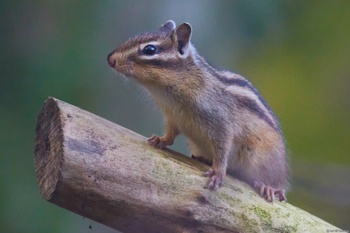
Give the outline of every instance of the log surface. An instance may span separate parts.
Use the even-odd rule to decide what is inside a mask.
[[[66,209],[126,233],[151,232],[322,232],[339,229],[310,214],[287,203],[268,203],[257,195],[248,185],[231,177],[226,178],[224,186],[216,191],[206,190],[207,178],[201,176],[209,167],[174,151],[156,149],[146,144],[146,138],[138,134],[93,114],[54,98],[49,98],[45,103],[39,115],[36,130],[35,152],[34,161],[40,192],[44,199]]]

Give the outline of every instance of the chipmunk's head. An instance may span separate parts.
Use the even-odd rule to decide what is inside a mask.
[[[108,55],[108,63],[112,68],[128,77],[131,77],[142,83],[152,83],[167,82],[167,78],[172,80],[180,72],[188,67],[189,63],[193,62],[191,55],[192,47],[190,41],[192,28],[188,23],[184,23],[176,27],[174,21],[169,20],[162,25],[157,31],[145,33],[131,38],[122,44]]]

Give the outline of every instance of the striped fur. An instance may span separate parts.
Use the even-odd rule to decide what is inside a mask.
[[[221,71],[217,70],[208,64],[203,58],[196,54],[200,66],[208,70],[208,72],[224,85],[224,89],[234,95],[237,102],[237,106],[247,109],[262,119],[272,127],[276,130],[280,131],[280,127],[278,119],[266,102],[259,93],[256,89],[248,80],[237,74],[227,71]]]
[[[285,199],[284,192],[288,185],[288,165],[286,157],[285,144],[278,119],[256,89],[248,80],[237,74],[227,71],[218,70],[209,65],[198,53],[190,42],[191,34],[191,27],[185,23],[175,28],[175,22],[167,21],[159,30],[135,36],[122,44],[108,55],[108,62],[112,68],[128,77],[133,78],[148,90],[163,112],[166,123],[165,134],[161,137],[154,135],[148,140],[151,145],[161,148],[171,145],[178,134],[182,133],[187,137],[191,151],[194,156],[212,165],[212,170],[208,172],[210,177],[209,188],[216,189],[222,184],[226,171],[256,188],[263,191],[263,195],[267,200],[272,201],[271,193],[280,195],[280,200]],[[156,47],[154,54],[143,54],[143,48],[148,45],[152,45]]]

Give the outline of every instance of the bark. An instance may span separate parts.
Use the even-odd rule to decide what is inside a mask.
[[[231,177],[226,178],[225,185],[216,191],[206,190],[207,179],[201,175],[209,168],[205,165],[168,149],[162,150],[156,149],[148,145],[145,137],[79,108],[50,97],[45,103],[38,118],[36,131],[35,154],[35,169],[41,194],[44,199],[66,209],[121,231],[134,233],[141,232],[324,232],[339,229],[310,214],[287,203],[268,203],[257,195],[248,185]]]

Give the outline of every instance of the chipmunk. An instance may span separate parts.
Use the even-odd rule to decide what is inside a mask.
[[[131,38],[123,43],[108,55],[108,65],[128,78],[135,80],[149,92],[164,114],[166,124],[164,136],[152,135],[148,140],[149,144],[160,149],[172,145],[176,136],[182,133],[186,136],[193,157],[213,166],[204,174],[209,177],[208,189],[215,190],[223,185],[224,178],[227,173],[249,184],[264,198],[269,202],[273,202],[276,194],[280,201],[286,201],[285,191],[288,186],[288,174],[289,170],[284,139],[278,119],[251,83],[240,75],[224,70],[218,70],[209,65],[196,51],[191,42],[192,27],[186,22],[177,27],[173,20],[169,20],[162,25],[157,31],[144,33]]]

